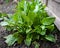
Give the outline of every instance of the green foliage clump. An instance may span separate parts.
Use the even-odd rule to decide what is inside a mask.
[[[37,0],[27,1],[23,0],[19,2],[18,3],[18,4],[16,8],[16,12],[11,16],[9,16],[9,18],[4,19],[4,21],[0,23],[2,27],[3,26],[7,28],[6,29],[9,31],[12,31],[14,33],[12,34],[11,34],[3,38],[6,38],[6,41],[5,41],[8,45],[9,46],[13,45],[16,41],[20,44],[20,43],[24,42],[27,46],[29,46],[33,43],[31,42],[34,42],[35,48],[39,48],[39,44],[35,41],[38,40],[47,40],[53,42],[55,42],[56,41],[53,35],[52,34],[52,33],[54,29],[54,24],[55,18],[53,17],[49,17],[46,11],[45,10],[46,5],[45,7],[45,5],[40,2],[42,1]]]

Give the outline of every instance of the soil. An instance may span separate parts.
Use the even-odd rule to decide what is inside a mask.
[[[23,42],[21,45],[16,43],[12,46],[8,46],[4,41],[6,40],[2,37],[4,37],[12,33],[13,32],[8,32],[5,30],[6,29],[0,26],[0,48],[28,48]],[[60,33],[57,29],[57,27],[53,32],[53,33],[55,36],[57,40],[56,43],[54,43],[46,41],[39,41],[40,45],[40,48],[60,48]],[[0,4],[0,12],[4,12],[9,14],[14,13],[14,10],[16,6],[16,4],[13,4],[13,6],[10,2],[10,4]],[[32,44],[30,47],[30,48],[34,48]]]
[[[11,14],[13,14],[15,10],[17,3],[11,2],[5,3],[7,2],[3,2],[3,4],[0,3],[0,12]],[[1,2],[1,1],[0,0],[0,2]]]

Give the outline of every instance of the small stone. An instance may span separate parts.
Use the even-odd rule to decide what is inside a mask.
[[[3,4],[3,0],[0,0],[0,4]]]

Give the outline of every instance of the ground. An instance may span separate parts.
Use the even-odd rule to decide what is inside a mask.
[[[8,32],[5,30],[6,29],[0,26],[0,48],[29,48],[23,43],[20,45],[16,43],[12,46],[8,47],[6,43],[4,41],[6,40],[2,37],[8,36],[7,35],[12,33],[10,32]],[[40,39],[39,43],[41,44],[40,47],[41,48],[60,48],[60,33],[57,28],[53,31],[53,33],[57,39],[56,43],[54,43],[46,41],[41,41]],[[0,4],[0,12],[4,12],[9,14],[14,13],[14,12],[16,5],[16,4],[9,3],[7,4]],[[33,48],[33,45],[31,45],[30,48]]]

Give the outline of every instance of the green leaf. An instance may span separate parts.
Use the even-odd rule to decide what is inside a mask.
[[[11,16],[11,20],[12,20],[17,23],[21,23],[22,24],[23,23],[22,20],[20,13],[16,12],[18,13],[13,14],[12,18]]]
[[[30,46],[31,42],[31,38],[27,38],[25,41],[25,44],[28,46]]]
[[[49,41],[54,42],[56,42],[56,40],[54,36],[52,35],[46,35],[45,38],[46,39]]]
[[[41,33],[41,29],[40,26],[36,26],[34,30],[34,32],[35,32],[39,34]]]
[[[23,16],[21,17],[25,20],[24,21],[29,23],[30,21],[29,17],[27,16]]]
[[[33,29],[29,28],[31,29],[27,29],[26,32],[27,33],[28,33]]]
[[[13,34],[13,38],[14,36],[17,40],[18,44],[21,44],[24,39],[24,37],[18,32],[17,32]]]
[[[30,46],[32,39],[33,38],[29,35],[28,34],[25,41],[24,41],[27,46]]]
[[[46,29],[42,30],[40,33],[41,35],[45,35],[46,33]]]
[[[39,8],[38,4],[37,6],[36,4],[34,11],[35,13],[38,12]]]
[[[34,41],[33,43],[35,47],[35,48],[39,48],[40,44],[38,42]]]
[[[9,35],[3,38],[6,38],[6,41],[5,41],[8,45],[9,46],[13,45],[17,40],[15,37],[14,38],[12,34],[10,35]]]
[[[36,16],[34,20],[33,25],[34,27],[40,25],[41,24],[39,16]]]
[[[31,20],[33,22],[36,16],[37,15],[33,12],[29,11],[28,16],[30,18],[30,22]]]
[[[27,3],[28,2],[24,1],[24,10],[25,14],[27,10]]]
[[[7,17],[8,16],[7,13],[2,13],[2,17]]]
[[[24,37],[18,37],[17,41],[19,45],[20,44],[21,44],[24,39],[22,38]]]
[[[39,27],[41,26],[36,26],[34,30],[34,32],[36,32],[41,35],[45,35],[46,33],[46,29],[44,29],[44,30],[40,28],[43,26]]]
[[[54,24],[50,25],[45,27],[47,28],[51,31],[55,30],[54,29]]]
[[[38,34],[34,32],[32,35],[33,39],[33,42],[35,40],[39,40],[40,35],[38,35]]]
[[[45,17],[47,18],[43,18],[41,22],[43,25],[52,25],[50,24],[54,23],[55,19],[54,17]]]
[[[9,23],[4,21],[0,23],[1,26],[4,26],[9,25],[7,24]]]
[[[42,30],[45,30],[46,27],[43,25],[41,25]]]
[[[0,19],[2,17],[2,13],[0,13]]]

